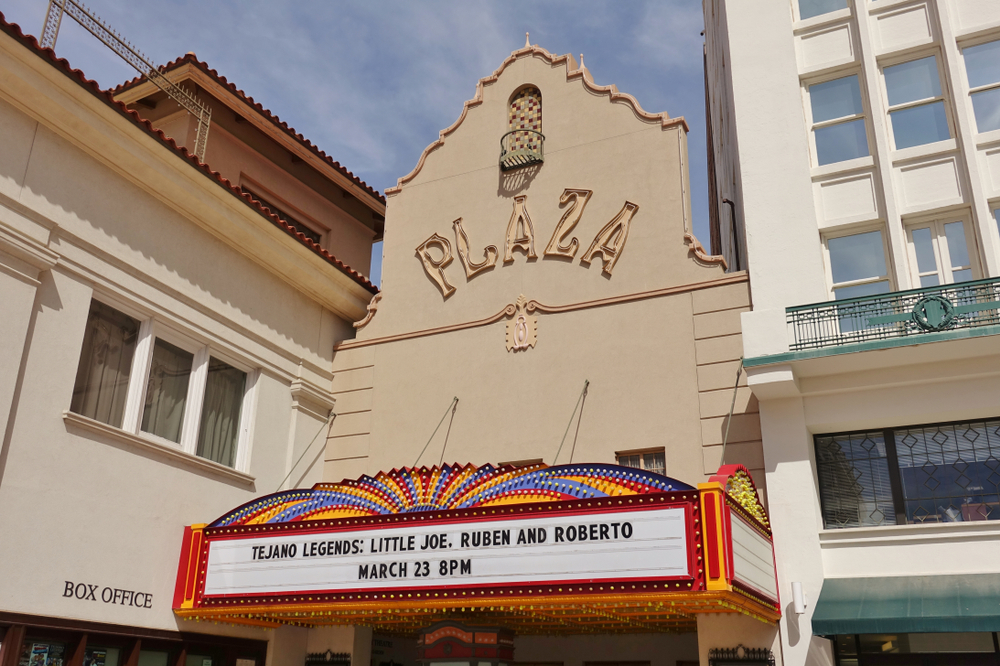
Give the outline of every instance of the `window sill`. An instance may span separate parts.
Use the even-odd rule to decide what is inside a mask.
[[[924,543],[966,541],[983,539],[990,540],[1000,540],[1000,520],[980,521],[896,525],[823,530],[818,533],[822,548],[872,546],[885,544],[898,545],[908,543]]]
[[[986,132],[980,133],[976,135],[975,142],[977,148],[991,147],[996,144],[1000,143],[1000,130],[993,130]]]
[[[940,156],[957,150],[957,141],[952,137],[951,139],[893,151],[891,153],[891,161],[894,166],[898,165],[903,162],[917,160],[933,156]]]
[[[69,411],[63,411],[63,418],[68,426],[74,426],[114,440],[119,443],[138,448],[178,462],[187,467],[248,486],[253,486],[255,477],[206,459],[194,456],[149,438],[134,434]]]
[[[874,168],[875,163],[873,156],[870,155],[848,160],[815,167],[811,168],[811,178],[814,180],[827,178],[833,176],[846,175],[861,171],[868,171]]]
[[[798,34],[801,32],[823,27],[840,22],[850,18],[852,14],[850,6],[834,11],[795,21],[793,25],[793,33]]]

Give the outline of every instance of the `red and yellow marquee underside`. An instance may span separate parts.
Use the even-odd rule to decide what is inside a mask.
[[[765,622],[776,622],[780,616],[774,607],[756,600],[738,590],[665,592],[650,594],[639,594],[627,589],[621,592],[593,595],[524,596],[513,598],[444,599],[426,600],[389,599],[361,602],[305,602],[289,604],[179,610],[175,611],[181,618],[271,627],[289,625],[309,627],[346,624],[369,626],[382,634],[411,636],[423,628],[446,619],[481,625],[487,624],[507,627],[519,635],[562,635],[583,634],[688,632],[696,630],[697,614],[726,612],[746,614]]]

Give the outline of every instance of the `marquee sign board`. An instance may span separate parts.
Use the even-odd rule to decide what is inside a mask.
[[[765,515],[746,470],[735,465],[696,489],[658,474],[610,465],[592,464],[529,468],[457,466],[395,470],[381,475],[268,495],[235,509],[208,526],[193,525],[185,530],[174,602],[174,611],[183,617],[261,624],[328,622],[380,624],[380,612],[403,613],[405,628],[398,618],[379,630],[413,630],[434,622],[434,608],[481,608],[507,614],[505,623],[551,623],[545,616],[531,620],[535,600],[607,624],[609,630],[643,627],[688,628],[692,612],[744,612],[769,622],[778,615],[771,543]],[[626,619],[631,614],[644,618],[637,624]]]
[[[223,596],[445,588],[460,586],[483,588],[532,584],[693,578],[688,536],[690,527],[686,508],[675,505],[637,510],[579,514],[574,512],[542,517],[484,520],[424,521],[417,525],[386,527],[369,524],[366,528],[276,536],[222,539],[209,541],[204,596]]]

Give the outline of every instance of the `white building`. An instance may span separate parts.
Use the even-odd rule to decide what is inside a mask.
[[[786,664],[954,663],[960,651],[964,663],[995,663],[1000,616],[996,602],[1000,576],[1000,459],[1000,320],[997,277],[1000,273],[1000,2],[992,0],[705,0],[706,57],[719,214],[716,251],[750,269],[754,310],[743,315],[744,366],[760,407],[769,503],[773,520],[782,606],[782,653]],[[804,590],[804,612],[793,604],[793,582]]]

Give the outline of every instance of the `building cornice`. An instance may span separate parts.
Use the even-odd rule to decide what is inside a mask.
[[[109,168],[307,295],[349,322],[363,317],[374,289],[367,280],[348,267],[333,266],[330,258],[303,249],[302,239],[293,238],[287,229],[280,227],[235,188],[205,165],[183,157],[170,139],[115,101],[106,99],[47,58],[41,50],[29,48],[9,34],[0,34],[0,64],[8,72],[0,97]]]

